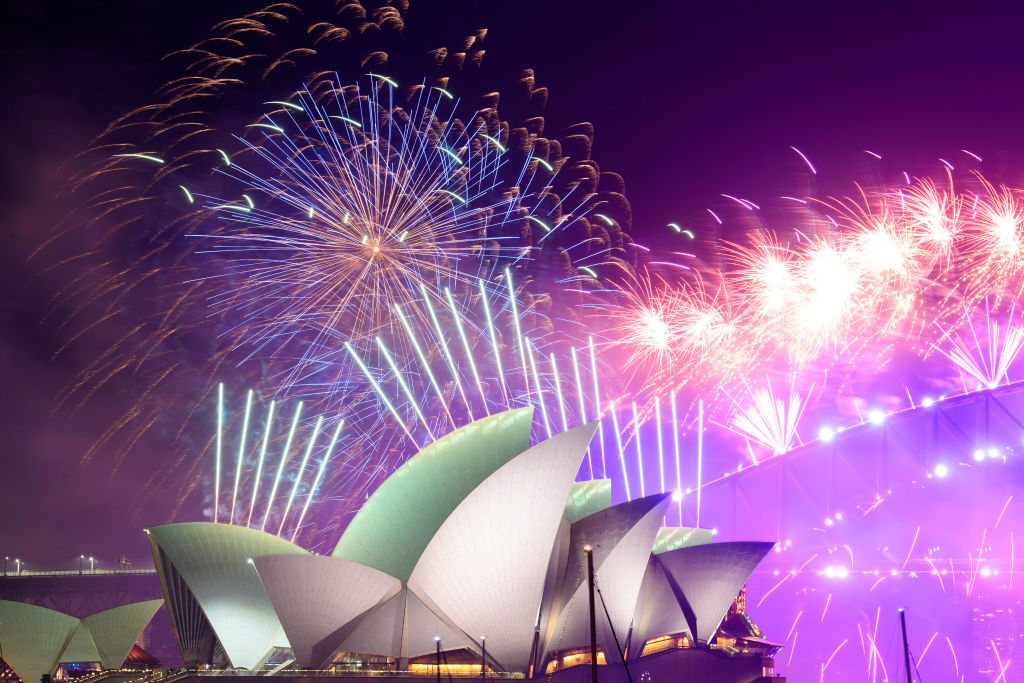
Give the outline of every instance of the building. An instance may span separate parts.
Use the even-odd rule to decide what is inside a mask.
[[[0,645],[4,661],[24,681],[35,683],[45,674],[53,674],[61,664],[97,662],[105,669],[120,669],[140,635],[164,601],[158,599],[126,604],[79,618],[48,608],[23,602],[0,600]]]
[[[607,669],[683,657],[701,667],[736,673],[716,680],[751,681],[770,675],[775,649],[743,612],[742,589],[749,575],[775,544],[766,542],[712,543],[709,531],[661,527],[670,498],[665,493],[612,505],[610,480],[574,481],[597,424],[576,427],[530,447],[531,407],[488,416],[440,438],[403,464],[373,493],[352,520],[330,556],[318,556],[277,536],[247,527],[210,523],[167,524],[147,530],[171,621],[187,665],[250,669],[353,669],[421,673],[479,674],[482,669],[527,675],[556,675],[590,662],[589,605],[584,547],[591,545],[599,593],[597,629],[598,663]]]

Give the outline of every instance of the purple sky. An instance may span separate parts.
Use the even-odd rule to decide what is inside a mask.
[[[721,192],[768,203],[779,194],[852,193],[854,179],[891,179],[904,169],[919,176],[938,172],[938,157],[955,160],[963,147],[981,156],[990,179],[1019,185],[1022,136],[1024,45],[1019,39],[1024,7],[941,3],[885,4],[793,3],[703,4],[528,1],[516,3],[440,3],[489,27],[487,63],[497,69],[535,68],[540,83],[550,87],[549,120],[554,127],[588,119],[598,128],[594,156],[604,168],[624,174],[634,214],[634,231],[641,241],[656,243],[670,220],[705,229],[704,208],[722,205]],[[108,467],[79,467],[83,452],[131,404],[130,388],[101,397],[76,414],[55,407],[55,396],[100,348],[53,356],[67,336],[58,318],[44,319],[45,307],[61,285],[27,258],[67,208],[52,201],[61,186],[61,163],[80,151],[114,117],[147,101],[163,77],[159,57],[198,40],[212,23],[260,5],[240,2],[185,5],[167,0],[142,3],[114,0],[68,12],[61,2],[15,2],[4,4],[3,89],[6,100],[0,194],[5,234],[0,281],[3,291],[0,319],[0,432],[3,436],[0,497],[8,521],[0,527],[0,551],[37,567],[72,567],[80,553],[93,554],[109,565],[119,553],[149,561],[141,526],[165,521],[175,493],[167,490],[142,503],[138,514],[127,513],[137,484],[162,465],[159,448],[131,457],[115,475]],[[807,153],[820,171],[814,188],[792,145]],[[884,155],[881,165],[862,152],[866,148]]]

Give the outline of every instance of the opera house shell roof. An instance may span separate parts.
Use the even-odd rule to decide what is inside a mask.
[[[617,646],[633,631],[626,659],[639,655],[644,640],[667,634],[685,634],[692,644],[709,643],[750,573],[773,543],[709,543],[711,536],[698,530],[662,529],[669,494],[658,494],[612,506],[609,480],[575,482],[597,424],[580,425],[530,447],[532,407],[491,415],[440,438],[403,464],[371,495],[346,528],[331,556],[315,555],[279,537],[246,527],[209,523],[171,524],[149,528],[149,537],[171,620],[187,664],[210,663],[219,652],[233,668],[260,669],[272,653],[287,649],[300,669],[325,668],[346,652],[393,659],[402,669],[414,658],[435,653],[438,637],[446,651],[465,650],[481,656],[485,637],[487,665],[495,671],[538,673],[559,653],[589,646],[588,597],[583,546],[592,545],[596,575],[607,617],[598,620],[598,644],[609,664],[622,659]]]
[[[52,674],[61,663],[82,662],[100,662],[104,669],[117,669],[121,667],[137,639],[162,604],[163,600],[152,600],[127,604],[93,614],[80,619],[52,609],[28,603],[5,600],[0,600],[0,653],[9,666],[25,681],[38,682],[43,674]]]

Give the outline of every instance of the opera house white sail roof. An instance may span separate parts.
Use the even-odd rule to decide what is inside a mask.
[[[692,642],[708,643],[751,572],[772,543],[714,544],[699,530],[667,530],[660,528],[670,496],[664,493],[612,506],[608,480],[575,482],[597,423],[582,425],[530,446],[532,408],[491,415],[438,439],[397,469],[369,498],[349,524],[330,557],[315,555],[270,533],[226,524],[194,523],[163,525],[148,530],[172,622],[187,663],[208,663],[222,650],[232,668],[258,669],[276,648],[289,648],[298,668],[326,668],[345,652],[392,659],[398,667],[435,651],[438,636],[446,651],[465,649],[480,656],[485,636],[488,667],[497,670],[537,674],[561,652],[590,646],[584,545],[592,546],[604,614],[598,621],[598,643],[608,662],[622,661],[617,652],[632,628],[630,660],[648,639],[671,633],[689,633]]]
[[[116,669],[122,665],[139,636],[162,604],[163,600],[152,600],[127,604],[90,615],[81,619],[37,605],[0,599],[0,644],[4,661],[25,681],[36,682],[44,674],[53,674],[59,664],[66,662],[99,662],[105,669]]]

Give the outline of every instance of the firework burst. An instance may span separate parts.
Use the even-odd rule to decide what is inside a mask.
[[[681,370],[648,372],[646,384],[633,387],[644,414],[649,413],[656,397],[680,390],[692,409],[695,401],[704,397],[714,419],[726,424],[735,406],[719,397],[739,395],[752,377],[783,371],[819,387],[822,397],[834,396],[879,372],[904,352],[927,359],[936,348],[984,384],[998,383],[1017,353],[1017,330],[1013,325],[985,326],[989,344],[951,331],[969,328],[967,312],[985,305],[1004,313],[1013,309],[1022,276],[1020,246],[1024,216],[1017,192],[969,175],[963,189],[955,189],[950,175],[948,188],[926,180],[899,188],[861,194],[860,200],[804,201],[803,223],[788,232],[759,227],[748,232],[748,241],[722,244],[721,250],[689,264],[686,277],[665,282],[657,272],[647,277],[658,287],[627,287],[614,317],[629,322],[616,328],[628,364],[639,368],[657,357]],[[1004,349],[979,361],[971,348]],[[744,211],[754,211],[746,201]]]
[[[978,324],[965,310],[965,322],[960,329],[943,331],[941,340],[932,346],[938,352],[953,362],[957,368],[975,380],[982,386],[992,389],[1008,378],[1009,369],[1024,347],[1024,327],[1020,320],[1014,321],[1013,309],[1009,312],[1005,324],[994,318],[986,300],[982,325],[983,331],[980,337],[976,328]]]
[[[454,21],[445,44],[430,26],[410,22],[405,4],[368,7],[350,1],[336,7],[278,5],[215,25],[207,38],[167,58],[181,73],[158,90],[155,100],[114,121],[79,158],[67,187],[77,209],[40,251],[66,283],[54,298],[54,314],[68,318],[69,345],[100,343],[105,348],[60,399],[74,410],[112,384],[139,397],[128,413],[100,437],[85,458],[115,465],[162,432],[180,467],[160,470],[148,485],[165,486],[170,476],[185,479],[179,505],[205,480],[194,453],[207,454],[214,446],[195,406],[208,404],[218,384],[260,387],[260,400],[303,400],[311,414],[345,415],[352,444],[323,484],[351,501],[409,455],[410,443],[394,422],[414,423],[417,442],[430,436],[440,416],[450,428],[519,396],[550,398],[575,386],[567,354],[587,348],[589,335],[582,311],[609,273],[629,272],[639,252],[629,237],[630,213],[621,178],[592,162],[593,127],[584,123],[565,127],[561,137],[545,137],[545,90],[526,69],[499,96],[491,82],[477,88],[476,70],[483,58],[486,30],[459,31]],[[398,383],[398,418],[382,404],[372,382]],[[554,331],[568,332],[561,347],[549,346]],[[588,352],[581,368],[604,366]],[[552,381],[548,368],[556,362],[564,374]]]
[[[396,111],[390,79],[377,75],[364,87],[318,89],[331,108],[317,104],[306,91],[257,123],[267,134],[258,145],[250,142],[221,172],[238,184],[236,198],[197,196],[210,213],[208,233],[197,234],[201,252],[219,257],[221,274],[205,278],[214,314],[244,321],[233,347],[246,349],[250,355],[278,355],[295,339],[302,347],[282,384],[290,384],[309,376],[308,363],[320,363],[324,348],[380,336],[396,339],[393,306],[405,306],[426,291],[463,291],[477,283],[501,282],[501,269],[512,267],[530,254],[515,237],[536,193],[530,190],[539,163],[530,157],[517,174],[520,180],[515,192],[501,192],[500,180],[509,156],[496,131],[475,114],[468,129],[445,107],[452,95],[439,88],[418,87],[412,106]],[[435,307],[449,304],[443,296],[431,303]],[[430,324],[424,315],[413,327]]]
[[[791,383],[788,395],[775,396],[770,381],[766,380],[763,387],[755,389],[748,388],[748,397],[744,404],[734,401],[737,411],[727,428],[770,449],[774,456],[788,451],[798,439],[797,428],[806,403],[806,398],[800,395]],[[758,464],[755,456],[753,464]]]

